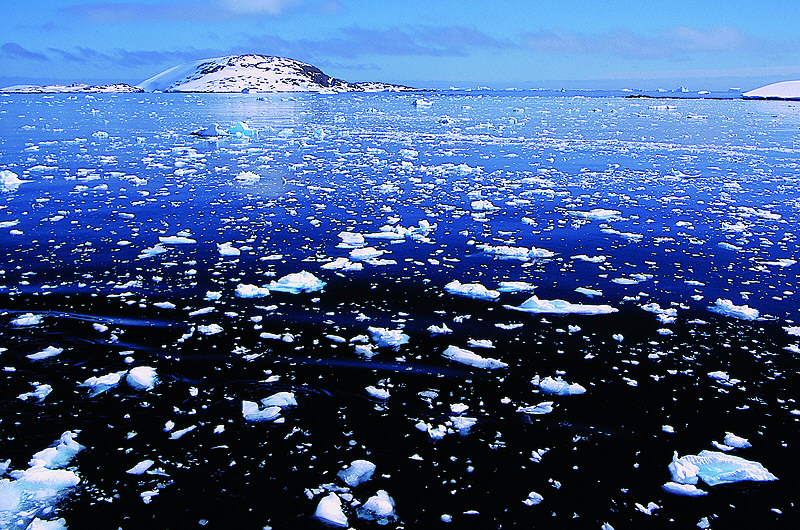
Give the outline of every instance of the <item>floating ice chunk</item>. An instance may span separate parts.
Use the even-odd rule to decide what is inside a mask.
[[[241,171],[235,177],[236,181],[241,183],[248,184],[253,184],[261,180],[261,175],[251,171]]]
[[[532,506],[540,504],[544,500],[543,496],[535,492],[530,492],[527,498],[522,502],[528,506]]]
[[[441,327],[433,325],[429,326],[427,329],[432,335],[443,334],[449,334],[453,331],[444,323]]]
[[[153,460],[146,459],[142,461],[137,464],[132,468],[126,471],[126,473],[136,475],[142,475],[151,468],[154,464]]]
[[[365,239],[362,234],[353,232],[343,231],[338,234],[338,238],[342,239],[342,243],[349,246],[356,247],[363,246],[365,243]]]
[[[495,359],[482,357],[471,351],[450,345],[441,355],[450,360],[478,368],[491,369],[505,368],[509,365],[501,361]]]
[[[726,483],[745,481],[769,481],[778,480],[776,476],[771,473],[759,463],[736,456],[714,451],[703,450],[699,455],[687,455],[679,458],[676,451],[673,457],[673,461],[669,466],[673,481],[682,484],[696,484],[699,477],[705,483],[710,486]]]
[[[258,131],[249,127],[245,122],[237,121],[232,124],[227,131],[229,134],[238,138],[246,137],[253,138],[258,138]]]
[[[553,402],[542,402],[534,406],[523,407],[519,407],[516,411],[522,414],[533,415],[541,415],[551,413],[553,410]]]
[[[445,285],[445,291],[451,294],[472,298],[486,300],[494,300],[500,297],[500,293],[497,291],[488,289],[479,283],[463,284],[457,280],[454,280]]]
[[[736,435],[728,431],[724,439],[724,444],[731,447],[736,448],[747,448],[752,447],[751,443],[746,439]]]
[[[344,257],[338,257],[334,261],[323,264],[320,268],[327,270],[340,270],[345,272],[354,271],[360,271],[364,269],[363,263],[355,263]]]
[[[570,384],[560,378],[554,378],[549,376],[539,380],[535,379],[531,382],[540,388],[545,394],[568,395],[576,395],[583,394],[587,391],[584,387],[576,383]]]
[[[602,296],[603,292],[599,290],[582,287],[578,287],[574,291],[591,298],[595,296]]]
[[[160,243],[159,243],[151,247],[146,248],[140,252],[137,259],[145,259],[150,258],[168,251],[169,250]]]
[[[658,303],[649,303],[641,306],[642,309],[655,314],[660,322],[664,324],[670,324],[675,322],[677,318],[677,309],[673,308],[661,308]]]
[[[160,243],[165,244],[173,245],[190,244],[196,244],[197,242],[195,239],[183,236],[160,236],[159,239]]]
[[[269,295],[270,293],[269,289],[265,287],[259,287],[255,285],[251,284],[239,284],[236,288],[235,292],[235,296],[241,298],[250,298],[265,297]]]
[[[32,383],[35,388],[32,392],[23,393],[18,395],[18,399],[25,401],[29,398],[35,398],[38,402],[42,402],[52,391],[51,385],[46,384],[42,384]]]
[[[243,400],[242,403],[242,415],[246,421],[255,422],[271,421],[278,418],[282,409],[278,406],[269,406],[262,410],[259,409],[259,404],[251,401]]]
[[[63,348],[60,348],[52,346],[48,346],[48,347],[41,351],[33,354],[27,355],[27,358],[31,360],[40,360],[52,357],[59,354],[63,352]]]
[[[503,305],[505,308],[532,313],[561,314],[575,314],[592,315],[607,314],[616,312],[619,310],[608,305],[597,305],[575,304],[562,300],[541,300],[535,295],[518,306]]]
[[[477,419],[468,417],[460,416],[455,416],[450,418],[454,429],[458,430],[461,435],[466,435],[473,426],[477,423]]]
[[[380,257],[388,251],[384,250],[380,250],[373,247],[364,247],[351,250],[349,254],[351,259],[355,261],[364,261]]]
[[[14,482],[24,490],[45,498],[50,497],[56,497],[65,490],[73,487],[80,483],[80,479],[74,472],[60,469],[49,469],[40,464],[23,471],[12,472],[11,476],[17,480]]]
[[[67,530],[67,525],[65,519],[61,518],[53,520],[46,520],[35,518],[30,523],[25,530]]]
[[[470,205],[472,210],[478,212],[493,211],[501,209],[495,205],[491,201],[483,199],[485,200],[479,200],[471,201]]]
[[[277,291],[288,292],[294,294],[298,294],[302,292],[311,292],[318,291],[324,288],[326,282],[322,281],[308,271],[301,271],[297,273],[292,273],[282,277],[277,281],[270,282],[269,289],[273,291]]]
[[[284,408],[292,406],[297,406],[297,402],[294,393],[290,392],[279,392],[261,400],[261,403],[266,407],[276,407]]]
[[[401,330],[390,330],[385,328],[369,327],[368,329],[372,337],[372,339],[378,347],[398,347],[409,342],[410,337],[402,332]]]
[[[480,245],[476,246],[486,254],[507,259],[517,259],[522,261],[526,261],[530,259],[535,259],[550,258],[556,255],[552,252],[545,249],[534,247],[530,248],[524,247],[498,246],[487,245]]]
[[[660,508],[660,506],[653,502],[649,502],[647,506],[643,506],[643,505],[639,503],[635,503],[636,508],[641,512],[647,515],[653,515],[654,511]]]
[[[126,372],[121,370],[121,372],[117,372],[98,377],[93,376],[87,379],[82,383],[79,386],[91,388],[90,398],[117,386]]]
[[[790,327],[786,327],[782,328],[790,335],[795,336],[800,336],[800,326],[791,326]]]
[[[375,464],[366,460],[355,460],[345,469],[339,471],[337,475],[338,477],[351,487],[355,487],[364,482],[370,480],[376,468]]]
[[[93,323],[93,329],[94,329],[100,333],[104,333],[109,330],[108,326],[98,323]]]
[[[388,390],[384,388],[380,388],[373,386],[367,386],[366,389],[367,393],[372,397],[379,400],[389,400],[390,394]]]
[[[395,505],[394,501],[385,490],[378,490],[376,494],[368,499],[358,510],[359,517],[368,520],[375,520],[379,525],[384,525],[395,519]]]
[[[747,320],[756,320],[759,316],[759,311],[746,305],[738,306],[734,305],[731,300],[718,298],[713,305],[708,308],[711,311],[722,315]]]
[[[521,292],[530,291],[534,290],[536,286],[527,282],[519,281],[501,281],[497,290],[499,292]]]
[[[208,325],[199,325],[197,328],[198,332],[204,335],[214,335],[222,332],[223,328],[217,324],[213,323]]]
[[[227,243],[217,244],[218,253],[222,256],[238,256],[241,254],[241,250],[237,248],[232,246],[232,243],[226,242]]]
[[[604,209],[600,208],[596,208],[589,211],[569,211],[568,213],[573,216],[582,218],[584,219],[602,221],[609,221],[619,219],[621,215],[621,212],[617,210]]]
[[[698,496],[704,496],[709,493],[699,488],[692,484],[683,484],[675,482],[668,482],[663,485],[662,488],[665,492],[676,495],[697,497]]]
[[[141,366],[130,369],[126,377],[126,382],[133,388],[141,390],[152,390],[158,382],[157,374],[154,368],[147,366]]]
[[[65,431],[56,442],[54,446],[35,453],[29,463],[30,466],[43,466],[49,469],[59,469],[67,466],[77,453],[86,448],[74,440],[78,433],[71,431]]]
[[[763,265],[783,267],[788,267],[793,265],[797,263],[795,259],[781,258],[783,259],[778,259],[770,261],[760,261],[756,263]]]
[[[230,134],[216,123],[212,123],[207,126],[197,130],[193,131],[192,134],[196,136],[206,137],[227,136]]]
[[[468,339],[468,346],[473,347],[477,347],[491,349],[495,348],[491,340],[485,339],[478,340],[474,339]]]
[[[15,191],[19,186],[19,185],[29,181],[20,180],[17,174],[9,170],[0,170],[0,191],[4,192],[8,192]]]
[[[179,439],[188,433],[193,431],[198,427],[195,425],[193,425],[186,428],[175,431],[170,434],[170,438],[171,440],[175,440]]]
[[[340,499],[336,493],[330,492],[328,495],[320,500],[315,511],[314,517],[327,524],[337,527],[344,528],[348,526],[348,520],[342,510],[342,504]]]
[[[592,263],[601,263],[606,261],[607,257],[603,255],[600,255],[591,257],[582,253],[581,255],[577,255],[571,256],[571,259],[576,259],[587,262]]]
[[[43,319],[43,315],[36,315],[32,313],[25,313],[12,320],[10,323],[11,325],[21,327],[33,326],[37,325],[41,323]]]

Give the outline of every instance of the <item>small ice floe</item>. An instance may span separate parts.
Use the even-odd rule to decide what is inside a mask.
[[[540,504],[544,499],[542,495],[538,493],[534,492],[530,492],[527,498],[522,502],[528,506],[532,506]]]
[[[30,466],[36,467],[40,466],[49,469],[59,469],[67,466],[76,455],[86,448],[75,440],[78,432],[66,431],[61,436],[51,447],[35,453],[29,463]]]
[[[454,280],[445,285],[445,291],[450,294],[472,298],[486,300],[494,300],[500,297],[500,292],[488,289],[479,283],[462,284],[459,280]]]
[[[318,291],[324,288],[326,282],[322,281],[308,271],[301,271],[297,273],[292,273],[282,277],[279,280],[270,282],[268,288],[272,291],[277,291],[286,292],[294,294],[298,294],[304,292],[311,292]]]
[[[221,244],[217,244],[217,248],[218,252],[221,256],[232,257],[238,256],[241,254],[241,250],[235,247],[230,242],[226,242]]]
[[[551,413],[553,410],[553,402],[547,401],[549,402],[542,402],[534,406],[520,407],[517,410],[517,412],[522,414],[529,415],[541,415]]]
[[[360,271],[364,269],[363,263],[352,262],[348,258],[342,257],[338,257],[334,261],[323,264],[320,268],[327,270],[339,270],[345,272],[356,271]]]
[[[492,369],[505,368],[509,365],[501,361],[495,359],[482,357],[471,351],[450,345],[443,353],[443,357],[456,362],[478,368],[487,369]]]
[[[154,388],[158,381],[158,377],[154,368],[147,366],[140,366],[131,369],[127,374],[126,381],[131,387],[135,389],[148,391]]]
[[[19,394],[18,399],[25,401],[30,398],[35,398],[38,402],[42,402],[52,391],[51,385],[46,384],[30,383],[35,387],[34,390],[26,393]]]
[[[197,425],[193,425],[186,428],[177,430],[170,433],[170,439],[175,440],[179,439],[190,432],[194,431],[197,427]]]
[[[773,481],[778,479],[759,463],[736,456],[714,451],[704,450],[698,455],[687,455],[679,458],[677,452],[674,453],[673,460],[668,467],[674,483],[696,485],[699,477],[707,486],[745,481]]]
[[[511,293],[531,291],[537,287],[532,284],[527,282],[519,281],[501,281],[497,290],[499,292],[506,292]]]
[[[789,267],[796,264],[797,260],[785,258],[778,259],[769,261],[758,261],[757,263],[760,265],[774,266],[781,267]]]
[[[51,520],[44,520],[37,517],[31,521],[25,530],[67,530],[67,525],[66,520],[62,518]]]
[[[800,326],[789,326],[783,328],[789,335],[796,336],[800,336]]]
[[[260,408],[258,403],[246,400],[242,400],[242,415],[245,420],[251,422],[261,422],[274,420],[279,417],[282,409],[278,406],[269,406],[263,409]]]
[[[504,305],[505,308],[520,311],[538,314],[575,314],[592,315],[607,314],[617,312],[619,309],[606,305],[573,304],[564,300],[543,300],[534,295],[519,306]]]
[[[412,103],[412,106],[419,108],[424,108],[431,107],[433,103],[429,101],[421,98],[417,98],[419,99],[415,99]]]
[[[401,330],[390,330],[385,328],[369,327],[368,329],[371,335],[372,339],[378,347],[392,347],[397,348],[400,346],[409,342],[410,337],[402,332]]]
[[[524,247],[500,246],[493,246],[488,244],[476,245],[483,253],[500,258],[509,259],[516,259],[522,261],[527,261],[533,259],[538,259],[551,258],[556,255],[552,252],[545,249],[534,247],[530,248]]]
[[[342,241],[337,247],[344,248],[354,248],[362,246],[366,244],[364,236],[360,233],[351,232],[343,231],[338,234],[338,236]]]
[[[21,327],[25,327],[39,325],[43,319],[43,315],[38,315],[31,313],[25,313],[13,319],[10,323],[11,325]]]
[[[140,462],[130,469],[126,471],[126,473],[136,475],[141,475],[148,471],[148,470],[156,463],[152,460],[147,459]]]
[[[139,259],[145,259],[153,257],[160,254],[168,252],[168,249],[160,243],[153,246],[143,249],[137,257]]]
[[[294,393],[285,391],[283,392],[279,392],[261,400],[262,405],[266,407],[275,407],[285,408],[298,405]]]
[[[738,436],[731,432],[727,432],[723,441],[724,444],[732,448],[747,448],[752,447],[751,443],[745,438]]]
[[[643,310],[650,312],[656,315],[660,323],[667,324],[674,323],[677,319],[677,308],[661,308],[658,303],[649,303],[641,306]]]
[[[468,346],[472,347],[476,347],[490,349],[494,349],[495,347],[491,340],[485,339],[473,339],[469,338],[468,341]]]
[[[727,372],[721,371],[712,371],[707,374],[710,378],[721,384],[728,386],[733,386],[739,383],[741,381],[730,377],[730,376]]]
[[[31,360],[41,360],[49,358],[57,355],[63,352],[63,348],[60,348],[52,346],[48,346],[48,347],[41,351],[36,353],[27,355],[26,357]]]
[[[603,292],[599,290],[582,287],[575,288],[576,293],[582,294],[588,297],[588,298],[592,298],[596,296],[602,296]]]
[[[714,303],[715,304],[707,308],[711,311],[720,314],[724,316],[728,316],[745,320],[757,320],[759,316],[759,311],[746,305],[738,306],[734,305],[731,300],[718,298]]]
[[[213,323],[206,325],[198,325],[197,329],[200,334],[207,335],[215,335],[220,333],[224,330],[220,325]]]
[[[537,375],[531,382],[534,386],[538,386],[545,394],[566,395],[575,395],[584,394],[587,390],[579,384],[575,383],[570,384],[560,378],[554,378],[550,376],[540,379]]]
[[[441,327],[434,325],[429,326],[427,329],[432,335],[443,334],[449,334],[453,331],[444,323]]]
[[[173,236],[160,236],[159,240],[161,244],[170,245],[196,244],[198,242],[194,239],[189,237],[178,235]]]
[[[269,296],[270,292],[269,288],[263,287],[259,287],[255,285],[251,284],[238,284],[235,290],[235,296],[241,298],[253,298],[264,297]]]
[[[589,220],[602,221],[618,220],[621,216],[621,212],[617,210],[613,210],[600,208],[596,208],[588,211],[578,211],[580,210],[568,211],[569,215]]]
[[[486,212],[500,210],[500,208],[492,203],[491,201],[484,199],[477,200],[471,201],[470,206],[473,211],[478,212]]]
[[[355,460],[345,469],[340,470],[337,475],[342,480],[350,487],[355,487],[364,482],[370,480],[376,469],[376,465],[371,462],[366,460]]]
[[[235,176],[235,180],[240,183],[247,184],[253,184],[259,182],[261,179],[261,175],[251,171],[241,171]]]
[[[216,123],[212,123],[202,128],[194,131],[190,134],[197,136],[204,137],[208,137],[229,136],[228,132]]]
[[[645,506],[639,503],[634,503],[637,510],[647,515],[653,515],[654,510],[660,509],[660,506],[653,502],[650,502]]]
[[[369,386],[365,388],[367,392],[372,398],[379,400],[384,401],[389,399],[390,395],[389,391],[386,389],[373,386]]]
[[[122,371],[113,373],[98,377],[94,376],[87,379],[78,386],[87,387],[91,390],[89,397],[93,397],[99,394],[117,386],[121,382],[122,378],[126,373],[126,371]]]
[[[21,183],[30,182],[19,179],[17,174],[9,170],[0,170],[0,192],[9,192],[16,191]]]
[[[685,484],[674,482],[668,482],[663,485],[662,488],[665,492],[681,496],[690,496],[695,497],[708,495],[707,491],[698,488],[692,484]]]
[[[336,527],[344,528],[349,526],[348,520],[343,512],[341,500],[336,493],[330,492],[327,496],[323,497],[319,502],[315,511],[314,517],[324,523]]]
[[[227,133],[237,138],[258,138],[258,130],[250,128],[248,124],[240,121],[236,121],[228,128]]]
[[[395,503],[385,490],[378,490],[375,495],[369,498],[363,505],[358,508],[358,516],[363,519],[372,521],[376,521],[380,525],[385,525],[397,518],[395,514]]]
[[[477,424],[477,419],[469,417],[461,416],[450,416],[450,422],[454,429],[458,431],[460,435],[464,436],[467,435],[472,427]]]
[[[356,261],[365,261],[374,259],[379,257],[389,252],[385,250],[377,249],[374,247],[361,247],[359,248],[355,248],[350,251],[349,255],[351,260]]]

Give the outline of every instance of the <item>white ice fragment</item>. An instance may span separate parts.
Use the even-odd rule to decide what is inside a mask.
[[[449,334],[453,331],[444,323],[441,327],[434,325],[429,326],[427,329],[432,335],[443,334]]]
[[[355,460],[345,469],[339,471],[337,475],[338,477],[351,487],[355,487],[364,482],[370,480],[376,468],[375,464],[366,460]]]
[[[400,330],[390,330],[385,328],[369,327],[368,329],[371,335],[372,339],[378,347],[392,347],[396,348],[409,342],[409,336],[405,334]]]
[[[78,433],[71,431],[65,431],[56,442],[54,446],[35,453],[29,463],[32,467],[41,466],[50,469],[57,469],[66,467],[78,452],[86,448],[74,440]]]
[[[367,386],[366,389],[367,393],[372,397],[379,400],[389,400],[390,394],[388,390],[384,388],[380,388],[373,386]]]
[[[491,349],[495,348],[491,340],[485,339],[468,339],[468,346],[473,347],[478,347],[482,348]]]
[[[747,460],[743,458],[714,451],[703,450],[699,455],[689,455],[679,458],[676,451],[674,455],[672,463],[668,466],[674,482],[682,484],[696,484],[699,476],[708,486],[714,486],[719,484],[746,481],[772,481],[778,479],[759,463]]]
[[[477,419],[469,417],[461,416],[454,416],[450,418],[450,422],[451,420],[454,429],[458,430],[461,435],[466,435],[473,426],[477,423]]]
[[[733,448],[747,448],[752,447],[751,443],[746,439],[736,435],[730,432],[727,432],[723,442],[726,445]]]
[[[364,269],[363,263],[355,263],[344,257],[338,257],[334,261],[323,264],[320,268],[327,270],[340,270],[345,272],[356,271],[360,271]]]
[[[663,485],[662,488],[665,492],[676,495],[697,497],[695,496],[704,496],[709,493],[699,488],[692,484],[683,484],[675,482],[668,482]]]
[[[170,302],[159,302],[152,304],[156,307],[163,309],[173,309],[177,306],[176,305]]]
[[[469,409],[469,406],[465,404],[461,403],[456,403],[458,404],[452,404],[450,405],[450,409],[453,414],[461,414],[465,412]]]
[[[247,184],[253,184],[261,180],[261,175],[251,171],[241,171],[235,176],[235,180],[240,183]]]
[[[442,355],[449,360],[478,368],[489,369],[505,368],[509,365],[501,361],[495,359],[482,357],[469,350],[464,349],[451,345],[444,351]]]
[[[169,250],[160,243],[159,243],[151,247],[146,248],[140,252],[137,259],[146,259],[164,253],[165,253]]]
[[[142,475],[154,465],[154,461],[147,459],[142,461],[137,464],[132,468],[126,471],[126,473],[136,475]]]
[[[534,406],[523,407],[519,407],[516,411],[522,414],[535,415],[539,415],[551,413],[553,409],[553,402],[542,402]]]
[[[31,521],[28,525],[25,530],[67,530],[66,520],[62,518],[51,520],[44,520],[37,517]]]
[[[647,515],[653,515],[654,511],[660,508],[660,506],[653,502],[648,502],[647,506],[643,506],[643,505],[639,503],[635,503],[636,508],[641,512]]]
[[[195,430],[198,427],[195,425],[193,425],[186,428],[175,431],[170,434],[170,439],[175,440],[179,439],[180,438],[186,434]]]
[[[14,319],[10,323],[11,325],[16,326],[22,327],[33,326],[37,325],[41,323],[43,319],[43,315],[36,315],[32,313],[25,313]]]
[[[294,393],[290,392],[279,392],[261,400],[261,403],[266,407],[275,407],[284,408],[292,406],[297,406],[297,402]]]
[[[572,216],[579,217],[584,219],[602,221],[609,221],[619,219],[621,215],[621,212],[617,210],[604,209],[600,208],[596,208],[589,211],[582,211],[576,210],[567,212]]]
[[[99,323],[93,323],[93,329],[94,329],[100,333],[104,333],[108,331],[109,327],[103,324]]]
[[[338,237],[342,239],[342,243],[353,247],[362,246],[365,244],[365,239],[363,235],[359,233],[356,233],[345,231],[338,233]]]
[[[591,298],[595,296],[602,296],[603,292],[599,290],[582,287],[578,287],[574,291]]]
[[[255,402],[244,400],[242,402],[242,415],[246,421],[256,422],[269,421],[276,419],[280,415],[281,407],[275,406],[269,406],[262,410],[259,410],[259,405]]]
[[[288,292],[294,294],[298,294],[302,292],[312,292],[322,290],[326,284],[311,273],[307,271],[302,271],[297,273],[292,273],[282,277],[279,280],[270,282],[269,289],[273,291],[277,291]]]
[[[228,257],[238,256],[241,254],[241,250],[237,248],[232,246],[232,243],[226,242],[227,243],[217,244],[217,249],[220,255]]]
[[[35,398],[38,402],[42,402],[52,391],[51,385],[46,384],[42,384],[32,383],[35,388],[32,392],[23,393],[18,395],[18,399],[25,401],[29,398]]]
[[[259,287],[255,285],[251,284],[239,284],[236,288],[235,292],[235,296],[241,298],[250,298],[265,297],[269,295],[270,293],[269,289],[265,287]]]
[[[530,492],[527,498],[522,502],[528,506],[532,506],[540,504],[544,500],[543,496],[535,492]]]
[[[348,521],[342,510],[342,504],[340,499],[336,493],[330,492],[328,495],[320,500],[315,511],[314,517],[327,524],[337,527],[344,528],[348,526]]]
[[[718,298],[713,305],[708,308],[711,311],[722,315],[747,320],[756,320],[759,316],[759,311],[746,305],[738,306],[734,305],[731,300]]]
[[[499,246],[494,246],[487,244],[482,244],[475,247],[480,249],[486,254],[505,259],[516,259],[522,261],[527,261],[531,259],[545,259],[555,257],[554,253],[546,249],[534,247],[529,248],[525,247]]]
[[[188,244],[194,244],[198,242],[195,239],[183,236],[179,236],[160,236],[159,240],[161,244],[175,245]]]
[[[33,354],[27,355],[27,358],[31,360],[40,360],[55,356],[63,352],[63,348],[60,348],[52,346],[48,346],[48,347],[41,351]]]
[[[583,394],[587,391],[584,387],[576,383],[570,384],[560,378],[554,378],[549,376],[538,381],[534,380],[534,384],[540,387],[540,388],[545,394],[568,395],[576,395]]]
[[[383,526],[395,518],[395,505],[394,501],[385,490],[378,490],[376,494],[368,499],[358,510],[359,517],[369,520],[373,520]]]
[[[358,261],[364,261],[369,260],[380,257],[389,251],[377,249],[373,247],[364,247],[362,248],[356,248],[350,251],[349,255],[351,260]]]
[[[534,285],[530,283],[522,281],[501,281],[497,290],[499,292],[521,292],[530,291],[535,289]]]
[[[15,191],[19,186],[19,185],[29,181],[20,180],[17,174],[9,170],[0,170],[0,192],[8,192]]]
[[[472,298],[486,300],[494,300],[500,297],[500,293],[497,291],[488,289],[479,283],[462,284],[459,280],[454,280],[445,285],[445,291],[451,294]]]
[[[619,310],[608,305],[597,305],[575,304],[562,300],[541,300],[535,295],[518,306],[503,305],[505,308],[537,314],[575,314],[592,315],[607,314],[616,312]]]
[[[217,324],[213,323],[208,325],[198,325],[197,329],[200,334],[207,335],[214,335],[222,332],[223,328]]]
[[[126,382],[133,388],[141,390],[152,390],[158,382],[157,374],[154,368],[147,366],[141,366],[130,369],[126,377]]]

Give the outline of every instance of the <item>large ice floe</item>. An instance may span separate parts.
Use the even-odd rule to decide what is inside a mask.
[[[296,273],[292,273],[282,277],[279,280],[270,282],[268,289],[272,291],[281,291],[296,294],[304,292],[313,292],[323,289],[326,283],[307,271],[303,271]]]
[[[477,368],[490,369],[506,368],[509,365],[496,359],[483,357],[469,350],[450,345],[441,355],[449,360]]]
[[[507,309],[539,314],[570,314],[593,315],[607,314],[616,312],[619,310],[609,305],[577,304],[558,299],[552,300],[539,299],[538,296],[534,295],[518,306],[504,305]]]
[[[496,300],[500,295],[500,291],[488,289],[486,287],[479,283],[462,284],[459,280],[454,280],[445,285],[445,291],[451,294],[461,296],[484,300]]]
[[[673,482],[665,484],[664,489],[669,492],[680,495],[696,496],[705,495],[704,491],[696,487],[699,479],[709,486],[746,481],[773,481],[778,479],[758,462],[751,461],[737,456],[715,451],[703,450],[697,455],[687,455],[679,458],[676,451],[673,457],[673,461],[668,466]]]
[[[755,320],[759,318],[759,311],[746,305],[736,306],[731,300],[719,298],[708,309],[713,312],[726,316],[728,316],[745,320]]]

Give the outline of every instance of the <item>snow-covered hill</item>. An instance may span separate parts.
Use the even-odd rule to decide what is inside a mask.
[[[122,83],[103,85],[89,85],[82,83],[75,83],[68,85],[46,85],[42,86],[38,85],[17,85],[4,88],[0,92],[15,93],[128,93],[143,92],[141,88]]]
[[[795,81],[786,81],[772,84],[744,93],[742,97],[750,99],[800,99],[800,80]]]
[[[302,62],[287,58],[248,54],[207,59],[177,66],[139,83],[138,87],[148,91],[183,92],[337,92],[364,91],[389,91],[412,90],[408,87],[375,82],[363,83],[351,83],[329,76],[316,67]]]

